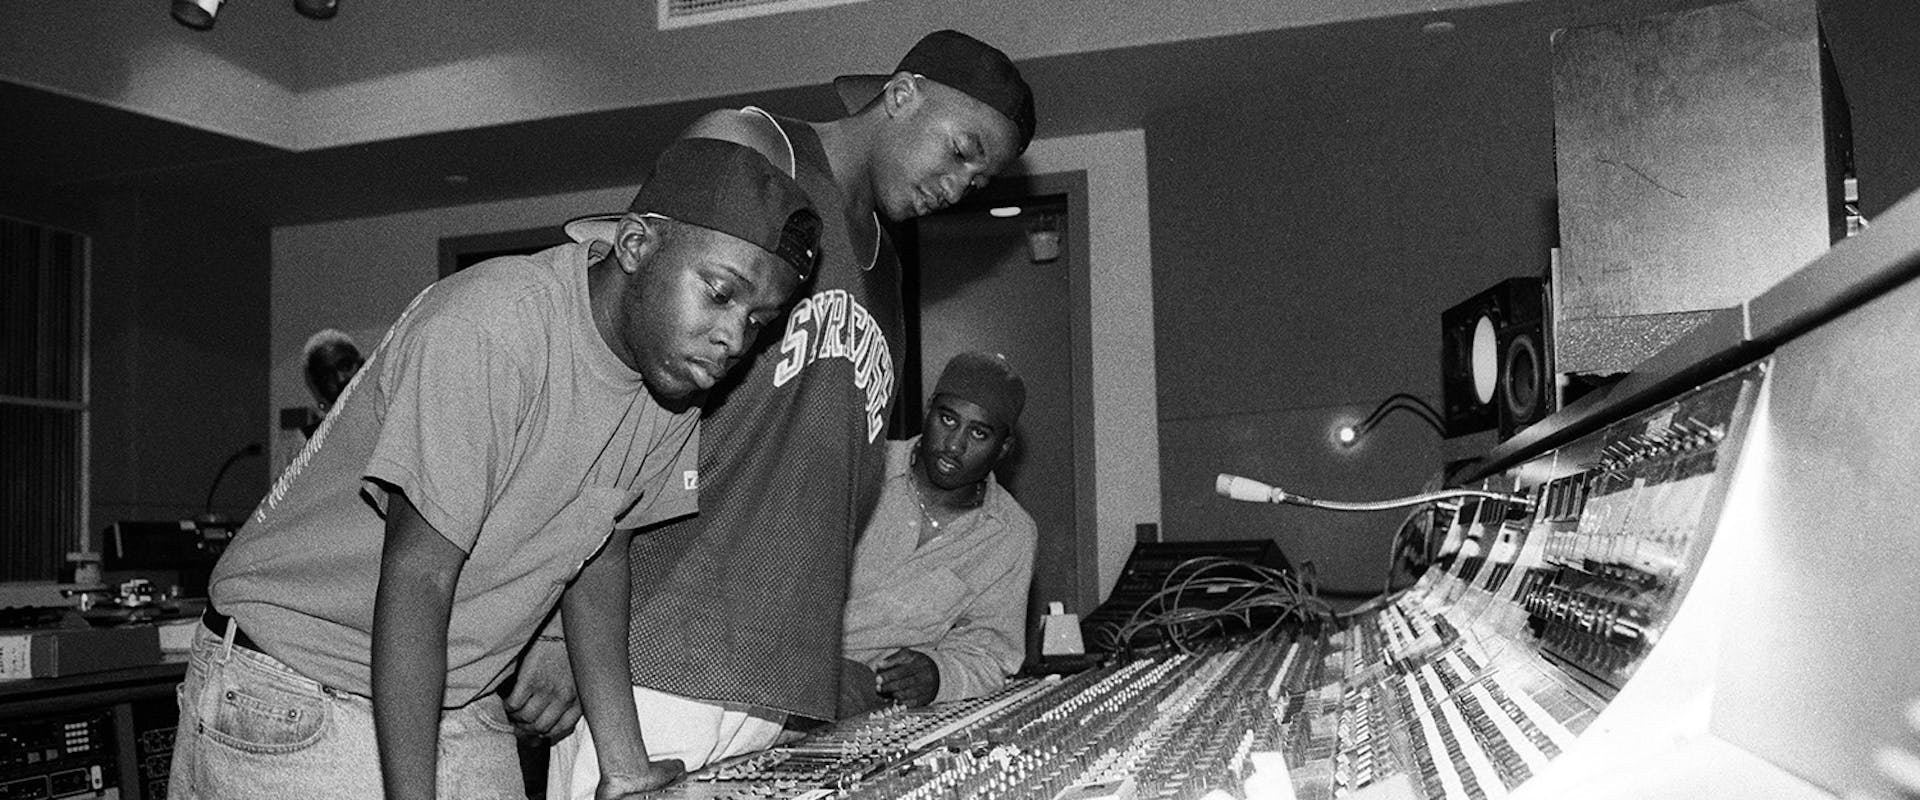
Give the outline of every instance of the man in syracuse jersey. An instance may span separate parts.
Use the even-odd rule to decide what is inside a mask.
[[[709,113],[682,135],[726,139],[754,146],[776,164],[790,165],[824,217],[822,266],[783,324],[762,338],[756,359],[710,397],[701,431],[701,514],[634,538],[632,553],[631,678],[652,755],[682,759],[688,768],[772,745],[789,716],[826,721],[837,717],[842,615],[853,546],[875,505],[887,461],[885,430],[899,374],[903,329],[900,263],[881,225],[945,209],[1008,167],[1031,142],[1035,121],[1032,91],[1004,53],[958,31],[939,31],[922,38],[889,75],[843,76],[834,83],[850,114],[830,122],[810,123],[749,108]],[[545,666],[562,655],[561,648],[537,646],[521,676],[520,718],[556,716],[542,710],[572,702],[564,668]],[[595,761],[591,732],[577,731],[553,748],[548,797],[592,797]],[[597,237],[595,222],[569,226],[576,239]]]

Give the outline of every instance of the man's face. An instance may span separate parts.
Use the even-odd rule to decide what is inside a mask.
[[[1010,431],[990,419],[986,411],[972,402],[949,395],[935,395],[923,422],[922,436],[916,446],[917,464],[931,485],[943,490],[951,490],[981,482],[1011,447]]]
[[[906,100],[886,131],[874,167],[876,207],[890,220],[898,222],[937,211],[960,201],[969,192],[984,186],[1017,157],[1017,129],[1013,122],[973,97],[929,79],[916,77],[900,79],[910,81],[917,91]],[[885,91],[897,91],[892,84]]]
[[[642,374],[651,392],[664,399],[678,398],[713,387],[736,364],[757,337],[760,328],[778,318],[782,306],[798,286],[798,277],[787,263],[743,240],[693,225],[681,224],[644,261],[622,296],[628,307],[624,323],[614,334],[622,341],[615,351],[629,354],[628,364]]]
[[[316,399],[322,411],[328,410],[357,372],[364,362],[355,347],[335,342],[316,351],[310,360],[309,369],[317,395]]]

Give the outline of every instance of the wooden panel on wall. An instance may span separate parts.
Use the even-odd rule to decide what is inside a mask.
[[[0,326],[5,329],[0,366],[0,471],[8,476],[0,498],[0,581],[55,579],[68,551],[80,549],[85,527],[85,433],[88,240],[84,235],[8,216],[0,216]]]
[[[1553,48],[1553,80],[1561,245],[1556,344],[1560,372],[1622,372],[1692,328],[1687,324],[1647,326],[1625,318],[1723,308],[1748,300],[1824,251],[1829,243],[1829,193],[1816,15],[1813,0],[1751,0],[1674,14],[1556,32]]]

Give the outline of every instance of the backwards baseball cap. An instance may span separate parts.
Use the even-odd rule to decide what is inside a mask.
[[[1022,411],[1026,394],[1024,383],[1004,356],[998,353],[964,352],[953,357],[945,367],[935,387],[934,395],[948,395],[971,402],[981,407],[994,421],[1011,429]]]
[[[907,52],[893,73],[907,72],[923,76],[960,91],[982,102],[1014,123],[1018,131],[1018,152],[1024,152],[1035,132],[1035,109],[1031,90],[1012,61],[1001,51],[972,37],[954,30],[941,30],[926,35]],[[849,113],[857,112],[878,95],[892,74],[884,75],[848,75],[834,78],[834,86]]]
[[[763,249],[791,267],[803,282],[810,278],[818,261],[821,221],[803,187],[754,149],[728,141],[706,138],[691,138],[676,140],[662,153],[627,209],[630,213],[661,216],[733,236]],[[567,221],[566,232],[577,241],[612,241],[621,214],[598,214]]]

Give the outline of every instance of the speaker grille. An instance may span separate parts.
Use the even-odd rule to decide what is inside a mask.
[[[1502,439],[1551,412],[1553,376],[1550,350],[1543,331],[1544,289],[1539,278],[1514,278],[1502,281],[1441,313],[1443,413],[1448,437],[1497,428]]]
[[[1503,440],[1545,417],[1553,408],[1553,380],[1542,323],[1536,319],[1511,326],[1501,332],[1498,410],[1498,435]]]
[[[751,17],[847,4],[865,0],[658,0],[658,28],[662,30],[681,28]]]

